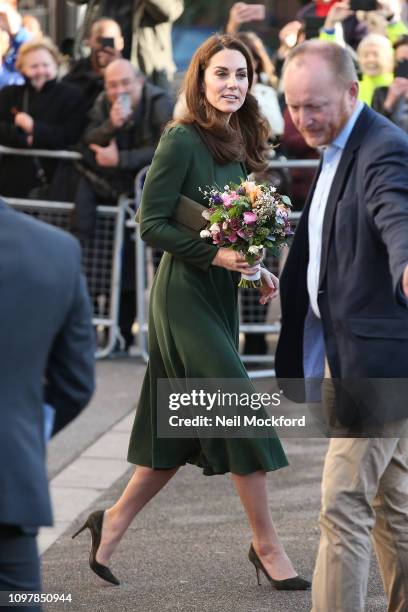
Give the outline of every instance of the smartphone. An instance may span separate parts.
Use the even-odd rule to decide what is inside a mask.
[[[130,115],[132,109],[131,104],[131,97],[130,93],[126,92],[121,92],[123,93],[118,94],[118,100],[126,115]]]
[[[325,21],[325,17],[306,17],[304,21],[305,21],[305,38],[308,40],[314,38],[319,38],[320,30],[323,26]]]
[[[255,4],[253,5],[249,5],[251,9],[251,19],[254,21],[261,21],[265,19],[266,14],[266,10],[264,5],[262,4]]]
[[[379,8],[378,5],[377,0],[350,0],[350,9],[354,11],[375,11]]]
[[[110,48],[114,49],[115,47],[115,42],[113,37],[99,37],[97,40],[97,41],[102,48]]]
[[[408,79],[408,59],[406,59],[398,62],[397,63],[394,72],[394,76],[403,78]]]
[[[315,5],[316,3],[316,7],[315,12],[316,17],[321,17],[325,18],[327,15],[330,9],[338,0],[316,0]]]

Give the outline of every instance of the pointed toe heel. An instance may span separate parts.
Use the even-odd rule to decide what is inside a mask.
[[[262,572],[275,590],[310,590],[311,586],[310,582],[298,576],[282,580],[276,580],[271,577],[263,565],[255,550],[251,544],[248,556],[250,562],[254,565],[256,572],[258,585],[261,585],[259,572]]]
[[[90,530],[92,541],[89,559],[89,566],[94,573],[104,580],[115,585],[120,585],[120,581],[114,576],[108,566],[103,565],[96,561],[96,555],[100,544],[102,531],[104,511],[95,511],[89,515],[83,526],[76,532],[72,536],[73,539],[87,528]]]

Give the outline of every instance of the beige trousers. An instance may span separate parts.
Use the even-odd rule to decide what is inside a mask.
[[[320,520],[321,536],[312,587],[313,612],[363,612],[365,605],[371,550],[371,539],[373,539],[388,602],[388,612],[408,612],[408,422],[402,422],[399,430],[403,437],[361,438],[332,438],[325,461],[322,482],[322,498]]]

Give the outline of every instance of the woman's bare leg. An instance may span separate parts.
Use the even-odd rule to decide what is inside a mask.
[[[138,466],[120,498],[113,506],[105,510],[103,523],[103,527],[101,541],[97,551],[96,560],[103,565],[107,565],[111,556],[125,532],[136,515],[167,483],[174,475],[177,471],[178,467],[165,470],[158,470],[142,466]]]
[[[253,546],[268,573],[276,580],[281,580],[293,577],[297,575],[290,560],[287,555],[275,529],[269,508],[266,480],[266,472],[258,471],[247,475],[232,474],[233,481],[245,510],[253,533]]]

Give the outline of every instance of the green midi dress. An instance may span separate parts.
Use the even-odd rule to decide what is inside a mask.
[[[258,438],[157,438],[157,378],[238,378],[247,380],[249,392],[255,391],[237,351],[239,327],[237,297],[237,275],[223,268],[210,265],[217,252],[217,247],[183,232],[170,222],[181,193],[205,205],[207,204],[198,188],[215,185],[223,187],[226,183],[244,178],[243,166],[238,163],[218,165],[197,133],[192,126],[179,125],[170,128],[163,134],[146,179],[141,206],[141,236],[148,244],[162,248],[164,253],[151,290],[148,328],[149,360],[142,388],[129,445],[128,460],[136,464],[161,469],[168,469],[189,462],[201,467],[206,475],[227,473],[246,474],[259,470],[270,471],[287,465],[286,457],[278,437]]]

